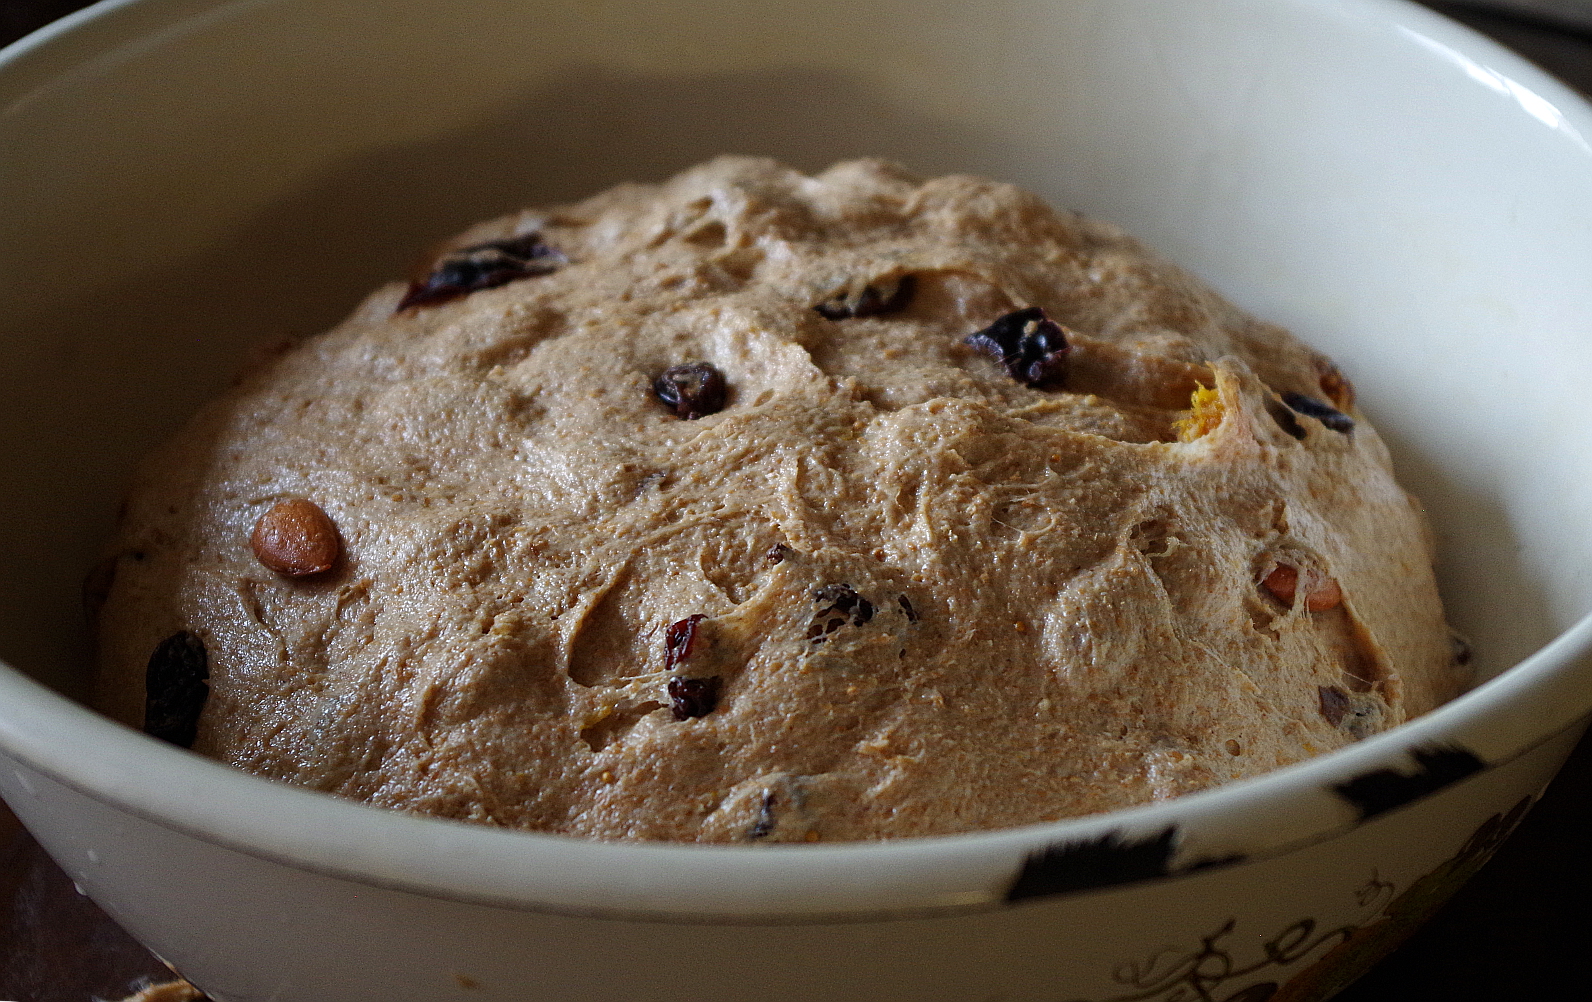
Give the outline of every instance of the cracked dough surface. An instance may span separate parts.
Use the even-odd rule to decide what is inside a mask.
[[[811,178],[765,160],[724,157],[658,185],[625,185],[583,202],[485,222],[450,243],[454,249],[535,231],[569,261],[554,272],[395,313],[404,285],[378,289],[339,328],[295,346],[253,371],[142,467],[110,556],[115,572],[99,621],[98,704],[135,727],[143,720],[145,663],[162,639],[186,629],[206,645],[211,686],[194,749],[257,774],[381,805],[491,824],[602,838],[738,841],[874,839],[1010,826],[1177,796],[1316,755],[1430,709],[1461,689],[1431,570],[1431,543],[1417,504],[1393,480],[1384,444],[1352,408],[1330,362],[1276,327],[1252,319],[1110,225],[1059,213],[1014,187],[961,175],[923,181],[877,160],[843,163]],[[260,565],[248,544],[256,519],[277,500],[310,498],[336,521],[345,552],[331,573],[289,580]],[[1067,329],[1069,375],[1061,388],[1030,389],[963,341],[1001,316],[1034,305]],[[680,420],[651,391],[664,368],[710,362],[729,385],[722,412]],[[892,313],[830,321],[813,308],[834,293],[911,275],[912,296]],[[1280,600],[1260,582],[1278,561],[1341,587],[1342,603],[1320,611]],[[668,681],[718,677],[718,701],[706,716],[675,719]],[[1285,391],[1338,401],[1358,422],[1347,434],[1281,407]],[[668,625],[701,614],[689,658],[666,661]],[[1200,384],[1217,391],[1202,420],[1180,425]]]

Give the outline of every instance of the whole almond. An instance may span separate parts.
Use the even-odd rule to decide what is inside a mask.
[[[290,577],[302,577],[322,573],[332,568],[337,562],[341,552],[341,540],[335,524],[319,506],[307,499],[291,499],[276,503],[259,519],[251,537],[251,546],[256,557],[263,565],[279,574]]]

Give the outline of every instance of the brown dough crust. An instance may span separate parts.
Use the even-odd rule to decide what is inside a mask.
[[[395,314],[404,286],[379,289],[343,324],[251,372],[143,467],[111,553],[116,567],[100,620],[99,705],[137,726],[149,653],[176,630],[192,631],[207,647],[211,690],[195,749],[255,773],[390,807],[499,825],[603,838],[739,841],[872,839],[994,828],[1119,808],[1251,776],[1340,746],[1432,708],[1461,688],[1432,576],[1430,541],[1417,505],[1393,480],[1385,446],[1363,418],[1346,434],[1304,415],[1276,417],[1278,393],[1343,394],[1331,363],[1278,328],[1253,320],[1110,225],[1061,214],[1016,188],[962,175],[922,181],[887,163],[857,160],[810,178],[765,160],[723,157],[660,185],[625,185],[579,204],[523,213],[471,229],[449,249],[536,231],[569,260],[552,272]],[[1029,389],[962,340],[1006,313],[1036,304],[1069,330],[1071,372],[1063,389]],[[309,498],[336,522],[344,556],[329,574],[289,580],[260,565],[249,546],[256,520],[278,500]],[[711,362],[729,382],[723,411],[682,421],[653,396],[651,381],[669,365]],[[886,283],[907,274],[916,285],[904,308],[873,317],[827,320],[813,306],[853,283]],[[1343,601],[1332,609],[1286,608],[1260,582],[1279,557],[1310,579],[1335,579]],[[675,719],[670,677],[719,678],[718,703],[705,716]],[[666,628],[702,614],[689,658],[667,663]],[[1177,431],[1201,382],[1218,390],[1203,433]]]

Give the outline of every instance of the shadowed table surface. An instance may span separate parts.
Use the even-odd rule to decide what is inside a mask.
[[[1386,1002],[1429,999],[1456,1002],[1569,998],[1586,991],[1581,963],[1592,934],[1592,742],[1584,739],[1559,778],[1501,851],[1425,928],[1338,998],[1342,1002]],[[168,977],[167,970],[75,889],[7,811],[0,806],[0,999],[15,1002],[82,1002],[123,997],[148,980]],[[1532,3],[1519,0],[1501,11],[1480,3],[1429,3],[1510,47],[1581,90],[1592,94],[1592,1],[1585,19],[1534,16]],[[86,5],[65,0],[0,0],[0,45]],[[1560,0],[1539,5],[1551,12],[1575,6]]]

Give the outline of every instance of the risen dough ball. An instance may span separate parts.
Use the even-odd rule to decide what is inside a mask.
[[[203,649],[210,686],[193,747],[244,770],[385,806],[499,825],[603,838],[739,841],[872,839],[1001,827],[1128,806],[1254,775],[1340,746],[1435,707],[1461,686],[1431,574],[1429,539],[1416,503],[1392,480],[1387,453],[1331,364],[1278,328],[1253,320],[1110,225],[1060,214],[1015,187],[959,175],[923,182],[884,162],[846,162],[812,178],[763,160],[724,157],[660,185],[626,185],[579,204],[523,213],[471,229],[427,264],[434,282],[379,289],[342,325],[279,356],[207,408],[142,470],[113,551],[115,574],[101,618],[100,705],[135,726],[143,723],[151,652]],[[332,570],[293,578],[266,567],[250,546],[259,519],[279,502],[309,500],[334,522],[342,553]],[[663,390],[654,381],[679,365],[702,365]],[[716,372],[724,399],[691,403]]]

